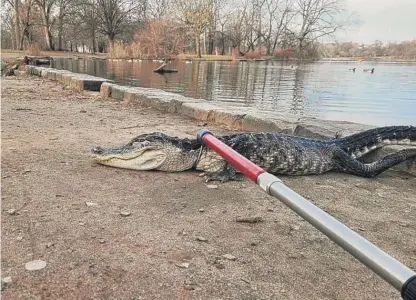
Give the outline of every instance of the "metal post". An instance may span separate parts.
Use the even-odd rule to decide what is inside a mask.
[[[311,224],[378,275],[390,284],[400,292],[404,300],[416,300],[416,273],[395,259],[331,216],[289,188],[277,177],[267,172],[220,141],[216,138],[207,130],[200,130],[197,136],[198,140],[205,144],[219,154],[228,162],[255,182],[265,191],[269,194],[277,198]]]

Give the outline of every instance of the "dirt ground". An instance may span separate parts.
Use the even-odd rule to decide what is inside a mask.
[[[13,279],[2,292],[2,299],[242,299],[402,299],[397,291],[274,198],[267,195],[249,180],[219,184],[217,188],[208,188],[196,172],[171,173],[124,170],[94,164],[88,159],[92,146],[120,145],[141,133],[159,131],[173,135],[193,137],[202,126],[195,121],[145,108],[126,107],[116,101],[102,100],[97,94],[77,93],[55,83],[37,78],[17,77],[2,79],[2,152],[1,157],[2,239],[1,276]],[[281,177],[287,185],[365,237],[412,269],[416,270],[416,178],[406,174],[389,171],[374,179],[366,179],[338,173],[305,177]],[[37,271],[27,271],[24,263],[36,259],[47,261],[47,267]],[[236,223],[236,217],[262,217],[263,223]],[[225,131],[207,124],[217,135]]]

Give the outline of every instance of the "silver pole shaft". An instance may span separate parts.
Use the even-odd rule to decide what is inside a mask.
[[[411,277],[416,275],[416,273],[395,259],[384,252],[355,232],[289,188],[280,179],[269,173],[266,172],[258,176],[257,182],[261,188],[271,195],[277,198],[316,228],[369,268],[399,291],[400,291],[404,283]]]

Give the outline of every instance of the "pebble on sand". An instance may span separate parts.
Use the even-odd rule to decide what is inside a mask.
[[[230,254],[225,254],[223,255],[222,256],[222,257],[228,260],[236,260],[236,257]]]
[[[32,260],[34,261],[30,261],[25,264],[25,269],[29,271],[41,270],[42,269],[46,267],[47,263],[45,261],[41,260]]]
[[[217,189],[218,187],[218,185],[212,184],[207,184],[206,187],[210,189]]]

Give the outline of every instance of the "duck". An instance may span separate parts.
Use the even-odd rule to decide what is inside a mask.
[[[369,72],[374,73],[374,68],[370,69],[365,69],[362,71],[366,72]]]
[[[356,68],[355,67],[351,69],[349,69],[350,71],[355,72]]]

